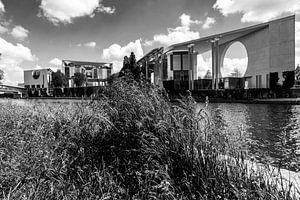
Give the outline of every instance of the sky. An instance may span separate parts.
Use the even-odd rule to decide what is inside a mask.
[[[61,59],[89,61],[108,62],[114,63],[114,72],[120,70],[123,57],[133,51],[138,59],[155,47],[166,47],[173,44],[227,31],[245,27],[289,15],[296,14],[296,64],[300,62],[300,0],[294,0],[169,0],[0,0],[0,59],[0,67],[5,73],[5,83],[13,85],[23,82],[23,70],[49,68],[55,70],[61,68]],[[245,70],[247,63],[247,53],[241,44],[235,44],[227,54],[224,63],[223,73],[229,73],[233,66],[240,67],[241,71]],[[211,59],[209,53],[198,55],[199,76],[203,76],[209,67]]]

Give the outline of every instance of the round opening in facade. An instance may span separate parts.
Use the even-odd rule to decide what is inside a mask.
[[[237,41],[231,44],[226,51],[223,61],[223,66],[221,67],[221,71],[222,77],[243,77],[247,69],[248,63],[248,58],[247,51],[245,47],[242,43]]]

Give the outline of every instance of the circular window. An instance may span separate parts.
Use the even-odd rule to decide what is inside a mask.
[[[34,71],[33,70],[32,75],[34,79],[38,79],[40,76],[40,71]]]

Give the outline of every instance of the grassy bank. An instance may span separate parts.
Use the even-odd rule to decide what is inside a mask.
[[[243,162],[245,156],[242,143],[238,143],[238,139],[233,136],[223,135],[213,128],[204,112],[195,113],[195,101],[190,97],[183,98],[179,105],[170,105],[167,94],[150,84],[121,79],[116,81],[102,92],[98,100],[88,103],[83,103],[71,105],[16,105],[8,104],[0,106],[0,198],[5,199],[293,199],[289,190],[278,187],[277,182],[271,182],[265,177],[267,171],[257,172],[249,170],[249,166]],[[224,159],[224,155],[231,155],[230,159]]]

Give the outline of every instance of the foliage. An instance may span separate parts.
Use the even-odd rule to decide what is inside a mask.
[[[67,80],[64,74],[59,70],[56,72],[52,72],[52,86],[55,87],[63,87],[67,85]]]
[[[241,77],[242,75],[238,68],[234,68],[233,73],[231,73],[231,77]]]
[[[85,74],[77,72],[75,73],[74,74],[74,82],[77,87],[81,87],[86,81],[86,77]]]
[[[130,74],[133,76],[136,81],[140,80],[141,76],[141,70],[139,66],[137,65],[135,55],[132,51],[131,54],[129,58],[126,56],[124,58],[123,62],[123,66],[121,70],[120,69],[119,77],[121,77]]]
[[[208,118],[203,111],[195,112],[195,101],[189,96],[184,98],[176,105],[170,104],[166,93],[151,85],[142,81],[137,82],[129,76],[113,81],[99,96],[97,100],[68,105],[54,105],[50,106],[41,104],[15,105],[8,103],[4,106],[0,106],[0,142],[0,198],[7,199],[292,199],[288,190],[280,189],[275,183],[271,183],[265,178],[265,174],[249,173],[249,166],[243,162],[244,154],[236,141],[213,130]],[[224,154],[232,156],[227,159]]]
[[[204,79],[211,79],[212,77],[211,71],[209,70],[207,70],[206,75],[205,73]]]

